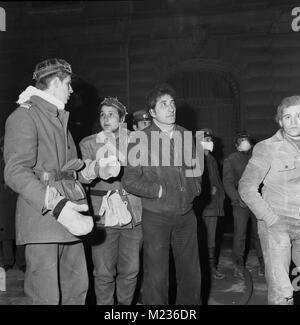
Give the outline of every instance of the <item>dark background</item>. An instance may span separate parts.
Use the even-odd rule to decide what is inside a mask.
[[[145,98],[150,89],[160,82],[170,82],[177,92],[178,123],[194,131],[210,126],[217,137],[214,154],[219,161],[221,170],[224,157],[234,151],[233,138],[236,131],[246,130],[258,141],[271,136],[277,129],[274,119],[275,110],[281,99],[299,92],[300,74],[300,33],[292,30],[292,9],[297,6],[297,1],[272,0],[145,0],[139,1],[41,1],[0,2],[6,12],[6,31],[0,32],[0,127],[3,132],[6,118],[15,109],[18,96],[29,84],[33,84],[32,75],[35,64],[42,60],[52,57],[64,58],[71,64],[77,76],[73,83],[74,92],[67,106],[71,112],[70,127],[76,142],[98,130],[97,106],[103,96],[116,96],[127,106],[129,113],[145,107]],[[225,230],[230,232],[232,227],[230,207],[226,198]]]

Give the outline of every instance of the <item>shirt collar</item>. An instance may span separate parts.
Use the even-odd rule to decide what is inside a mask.
[[[153,121],[159,130],[165,134],[170,138],[172,138],[173,133],[176,128],[175,124],[173,124],[173,127],[168,129],[163,129],[161,126],[161,124],[160,126],[154,118]]]

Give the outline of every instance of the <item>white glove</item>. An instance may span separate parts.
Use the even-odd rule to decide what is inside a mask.
[[[99,174],[100,178],[106,180],[112,177],[117,177],[120,172],[121,167],[120,163],[115,156],[110,156],[107,158],[102,158],[98,161],[99,167]]]
[[[110,227],[117,225],[118,225],[118,221],[117,217],[113,211],[112,206],[110,206],[108,202],[108,198],[111,192],[110,190],[102,199],[102,203],[99,211],[99,215],[102,216],[105,214],[105,226]]]
[[[90,216],[86,216],[79,213],[79,212],[88,211],[88,207],[87,204],[76,204],[70,201],[68,201],[62,209],[59,214],[57,220],[60,223],[71,233],[76,236],[80,236],[85,235],[91,232],[93,228],[94,223],[93,222],[93,218]]]
[[[98,178],[99,169],[99,165],[98,165],[96,160],[86,159],[85,162],[85,168],[82,170],[81,171],[82,176],[87,180],[89,181],[94,180],[97,176]]]
[[[116,215],[117,219],[118,219],[118,223],[120,226],[125,225],[130,223],[132,219],[132,217],[130,213],[127,208],[127,202],[122,201],[122,200],[119,194],[115,192],[108,198],[109,205],[111,205],[112,206],[113,214]]]

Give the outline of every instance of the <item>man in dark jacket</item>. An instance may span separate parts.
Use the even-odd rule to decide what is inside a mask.
[[[224,160],[223,169],[223,182],[225,191],[231,200],[233,212],[234,224],[233,255],[234,275],[242,277],[244,276],[244,263],[245,245],[247,230],[248,219],[251,218],[252,232],[253,240],[259,261],[260,267],[258,272],[260,276],[264,276],[264,265],[261,247],[257,231],[257,221],[255,216],[240,197],[238,190],[239,181],[251,156],[252,148],[251,139],[248,133],[244,131],[237,133],[234,139],[235,146],[237,151],[231,154]]]
[[[67,128],[69,114],[64,108],[72,92],[71,81],[72,70],[70,65],[62,59],[50,59],[42,62],[36,66],[33,77],[36,81],[36,87],[30,86],[19,96],[18,104],[21,104],[8,118],[6,122],[4,150],[5,168],[4,174],[7,185],[18,194],[16,214],[16,236],[17,244],[25,245],[26,269],[24,284],[24,290],[31,304],[84,304],[88,286],[87,270],[84,250],[82,242],[78,236],[86,235],[93,229],[93,219],[80,213],[88,209],[87,204],[78,204],[85,203],[85,193],[76,177],[82,178],[81,173],[77,173],[83,166],[83,162],[78,159],[75,144]]]
[[[218,219],[219,216],[224,216],[224,210],[223,206],[225,195],[222,182],[220,178],[218,166],[217,162],[211,153],[214,145],[212,129],[207,128],[200,130],[204,133],[202,144],[204,152],[204,171],[202,177],[202,191],[199,204],[202,211],[202,218],[206,227],[208,252],[211,275],[216,279],[224,279],[224,274],[217,269],[216,248],[215,250],[216,240],[216,231]]]
[[[145,160],[138,163],[130,159],[133,147],[129,146],[128,151],[128,165],[125,169],[124,176],[122,180],[125,190],[141,197],[143,209],[142,220],[142,226],[144,242],[143,255],[144,268],[143,299],[144,304],[164,305],[168,304],[169,264],[169,250],[171,245],[175,263],[177,284],[177,296],[176,303],[183,305],[196,305],[201,303],[200,294],[201,275],[198,250],[196,218],[192,208],[194,198],[200,194],[200,180],[201,172],[194,171],[192,163],[189,159],[185,159],[189,164],[176,164],[175,158],[176,154],[191,151],[193,146],[192,133],[189,145],[183,147],[175,140],[182,136],[185,129],[175,124],[176,114],[176,108],[174,100],[174,90],[168,85],[161,85],[149,93],[147,100],[149,112],[153,119],[153,123],[142,131],[136,131],[136,136],[139,132],[144,135],[144,139],[140,143],[141,150],[144,155]],[[163,162],[169,159],[169,164]]]

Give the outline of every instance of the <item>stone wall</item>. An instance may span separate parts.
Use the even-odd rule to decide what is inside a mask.
[[[42,13],[37,9],[22,3],[15,4],[3,3],[7,17],[7,32],[0,32],[0,101],[1,109],[0,122],[2,127],[7,116],[16,106],[14,103],[18,95],[28,84],[32,83],[32,71],[35,63],[48,57],[62,57],[70,62],[82,81],[77,85],[78,95],[70,102],[81,112],[74,113],[74,123],[88,120],[90,128],[96,118],[96,108],[101,98],[110,95],[119,97],[128,107],[130,112],[144,107],[146,94],[156,83],[168,80],[178,69],[218,71],[228,75],[234,84],[237,93],[234,114],[229,117],[232,121],[232,131],[247,129],[258,140],[268,137],[278,128],[273,120],[276,107],[282,98],[299,92],[300,68],[300,51],[299,34],[291,30],[291,10],[295,5],[285,5],[285,1],[275,1],[273,5],[266,1],[246,1],[243,6],[234,1],[219,1],[203,2],[202,8],[199,2],[192,1],[190,6],[181,1],[170,1],[164,0],[155,6],[148,1],[93,2],[75,7],[68,12],[55,9]],[[93,101],[85,97],[79,89],[83,86],[93,94]],[[228,142],[232,134],[227,133]],[[82,136],[89,132],[86,128]],[[86,116],[93,116],[89,120]]]

